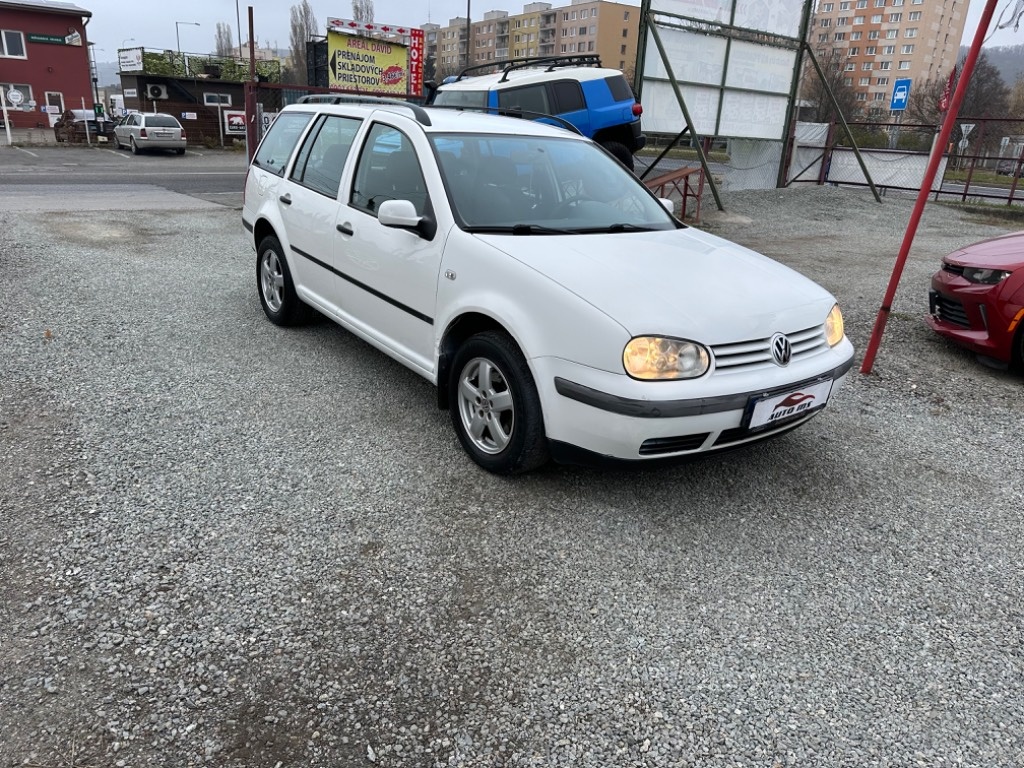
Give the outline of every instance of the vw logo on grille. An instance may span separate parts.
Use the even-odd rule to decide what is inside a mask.
[[[771,350],[774,361],[780,366],[785,366],[789,364],[792,356],[792,347],[788,338],[780,333],[776,333],[771,340]]]

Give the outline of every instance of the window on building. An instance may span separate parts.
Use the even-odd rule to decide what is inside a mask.
[[[851,2],[843,0],[845,1],[840,2],[839,10],[842,11],[851,10]]]
[[[853,71],[857,68],[856,67],[855,63],[852,62],[848,62],[845,66],[845,71]]]
[[[876,47],[874,46],[867,46],[865,49],[865,55],[872,55],[872,56],[876,54]]]
[[[850,39],[853,40],[859,40],[862,38],[862,34],[864,34],[860,31],[856,31],[851,33],[851,35]]]
[[[867,94],[862,92],[858,92],[856,95],[856,100],[859,101],[866,101],[867,99]]]
[[[879,69],[885,71],[890,70],[892,62],[890,61],[879,62]]]
[[[866,8],[868,4],[868,0],[857,0],[856,5],[856,9],[861,9]]]
[[[586,36],[587,32],[587,27],[584,26],[579,28],[579,35],[582,36]]]
[[[622,31],[622,36],[623,38],[627,38],[628,36],[628,28],[624,28]]]
[[[871,71],[873,68],[873,62],[864,62],[861,67],[863,71]]]
[[[871,77],[867,76],[868,77],[861,77],[859,80],[859,86],[866,86],[870,85]]]
[[[215,106],[219,105],[224,106],[232,106],[231,94],[203,92],[203,103],[207,106]]]
[[[26,104],[32,100],[32,93],[31,86],[27,84],[9,83],[0,83],[0,90],[5,94],[11,90],[16,90],[22,94],[22,104]]]
[[[628,21],[630,17],[630,12],[628,11],[624,11],[623,21]]]
[[[895,46],[891,45],[883,46],[882,53],[884,55],[893,55],[895,52]]]
[[[873,101],[881,101],[885,99],[887,95],[885,92],[875,92],[873,95]]]
[[[909,44],[901,46],[901,54],[912,54],[914,50],[914,45]]]
[[[592,35],[596,34],[596,25],[591,25],[589,28],[589,34]]]
[[[836,27],[848,25],[849,21],[849,17],[840,17],[836,19]]]
[[[898,67],[899,70],[909,70],[911,67],[911,61],[900,61]]]
[[[868,40],[875,40],[879,39],[879,30],[871,30],[868,34]]]
[[[897,38],[899,30],[897,29],[890,29],[886,31],[886,39],[893,39]]]
[[[855,56],[859,55],[859,47],[851,47],[848,52],[848,55],[852,57]]]
[[[823,42],[827,42],[828,38],[828,34],[826,33],[819,33],[818,37],[818,41],[819,43]]]
[[[841,32],[838,32],[834,34],[834,40],[837,41],[841,41],[845,40],[845,33]],[[839,50],[841,49],[837,49],[837,53]]]
[[[904,37],[907,38],[916,38],[918,30],[917,28],[909,28],[905,30]]]
[[[820,25],[821,27],[826,28],[831,26],[831,21],[833,20],[826,18],[820,20]]]
[[[25,44],[22,32],[15,30],[6,30],[0,30],[0,57],[19,58],[26,58]]]
[[[886,3],[886,0],[875,0],[874,5],[874,7],[878,8],[881,7],[885,7]]]
[[[876,85],[881,86],[887,86],[889,83],[889,77],[878,77],[876,80]]]
[[[587,48],[588,52],[594,52],[595,50],[595,41],[592,40],[587,42]]]
[[[871,16],[871,23],[875,24],[880,23],[881,23],[882,19],[882,15],[880,14],[876,14]]]
[[[830,13],[833,9],[833,3],[823,3],[820,10],[824,13]]]
[[[848,87],[852,86],[852,79],[851,77],[847,77],[843,79],[843,84]]]

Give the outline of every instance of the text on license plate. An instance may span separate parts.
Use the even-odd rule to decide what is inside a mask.
[[[778,394],[756,401],[748,427],[754,428],[792,417],[823,406],[827,403],[833,383],[832,379]]]

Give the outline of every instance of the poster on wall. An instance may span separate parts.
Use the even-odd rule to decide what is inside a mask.
[[[236,110],[223,110],[224,132],[225,135],[246,136],[246,129],[245,112]]]

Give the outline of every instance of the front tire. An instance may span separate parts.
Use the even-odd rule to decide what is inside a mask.
[[[302,324],[308,317],[307,305],[299,299],[296,293],[290,271],[279,240],[273,236],[268,236],[261,241],[257,250],[256,276],[258,293],[264,311],[270,321],[280,326],[292,326]]]
[[[130,150],[133,155],[138,155],[141,151],[138,146],[136,142],[134,137],[130,137]]]
[[[450,410],[455,432],[464,449],[479,466],[495,474],[508,475],[523,473],[541,466],[549,461],[541,405],[533,378],[525,359],[515,342],[506,333],[489,331],[473,336],[460,347],[453,361],[449,383],[454,402]]]
[[[620,142],[608,141],[601,145],[630,171],[634,171],[634,159],[632,154],[626,146]]]

